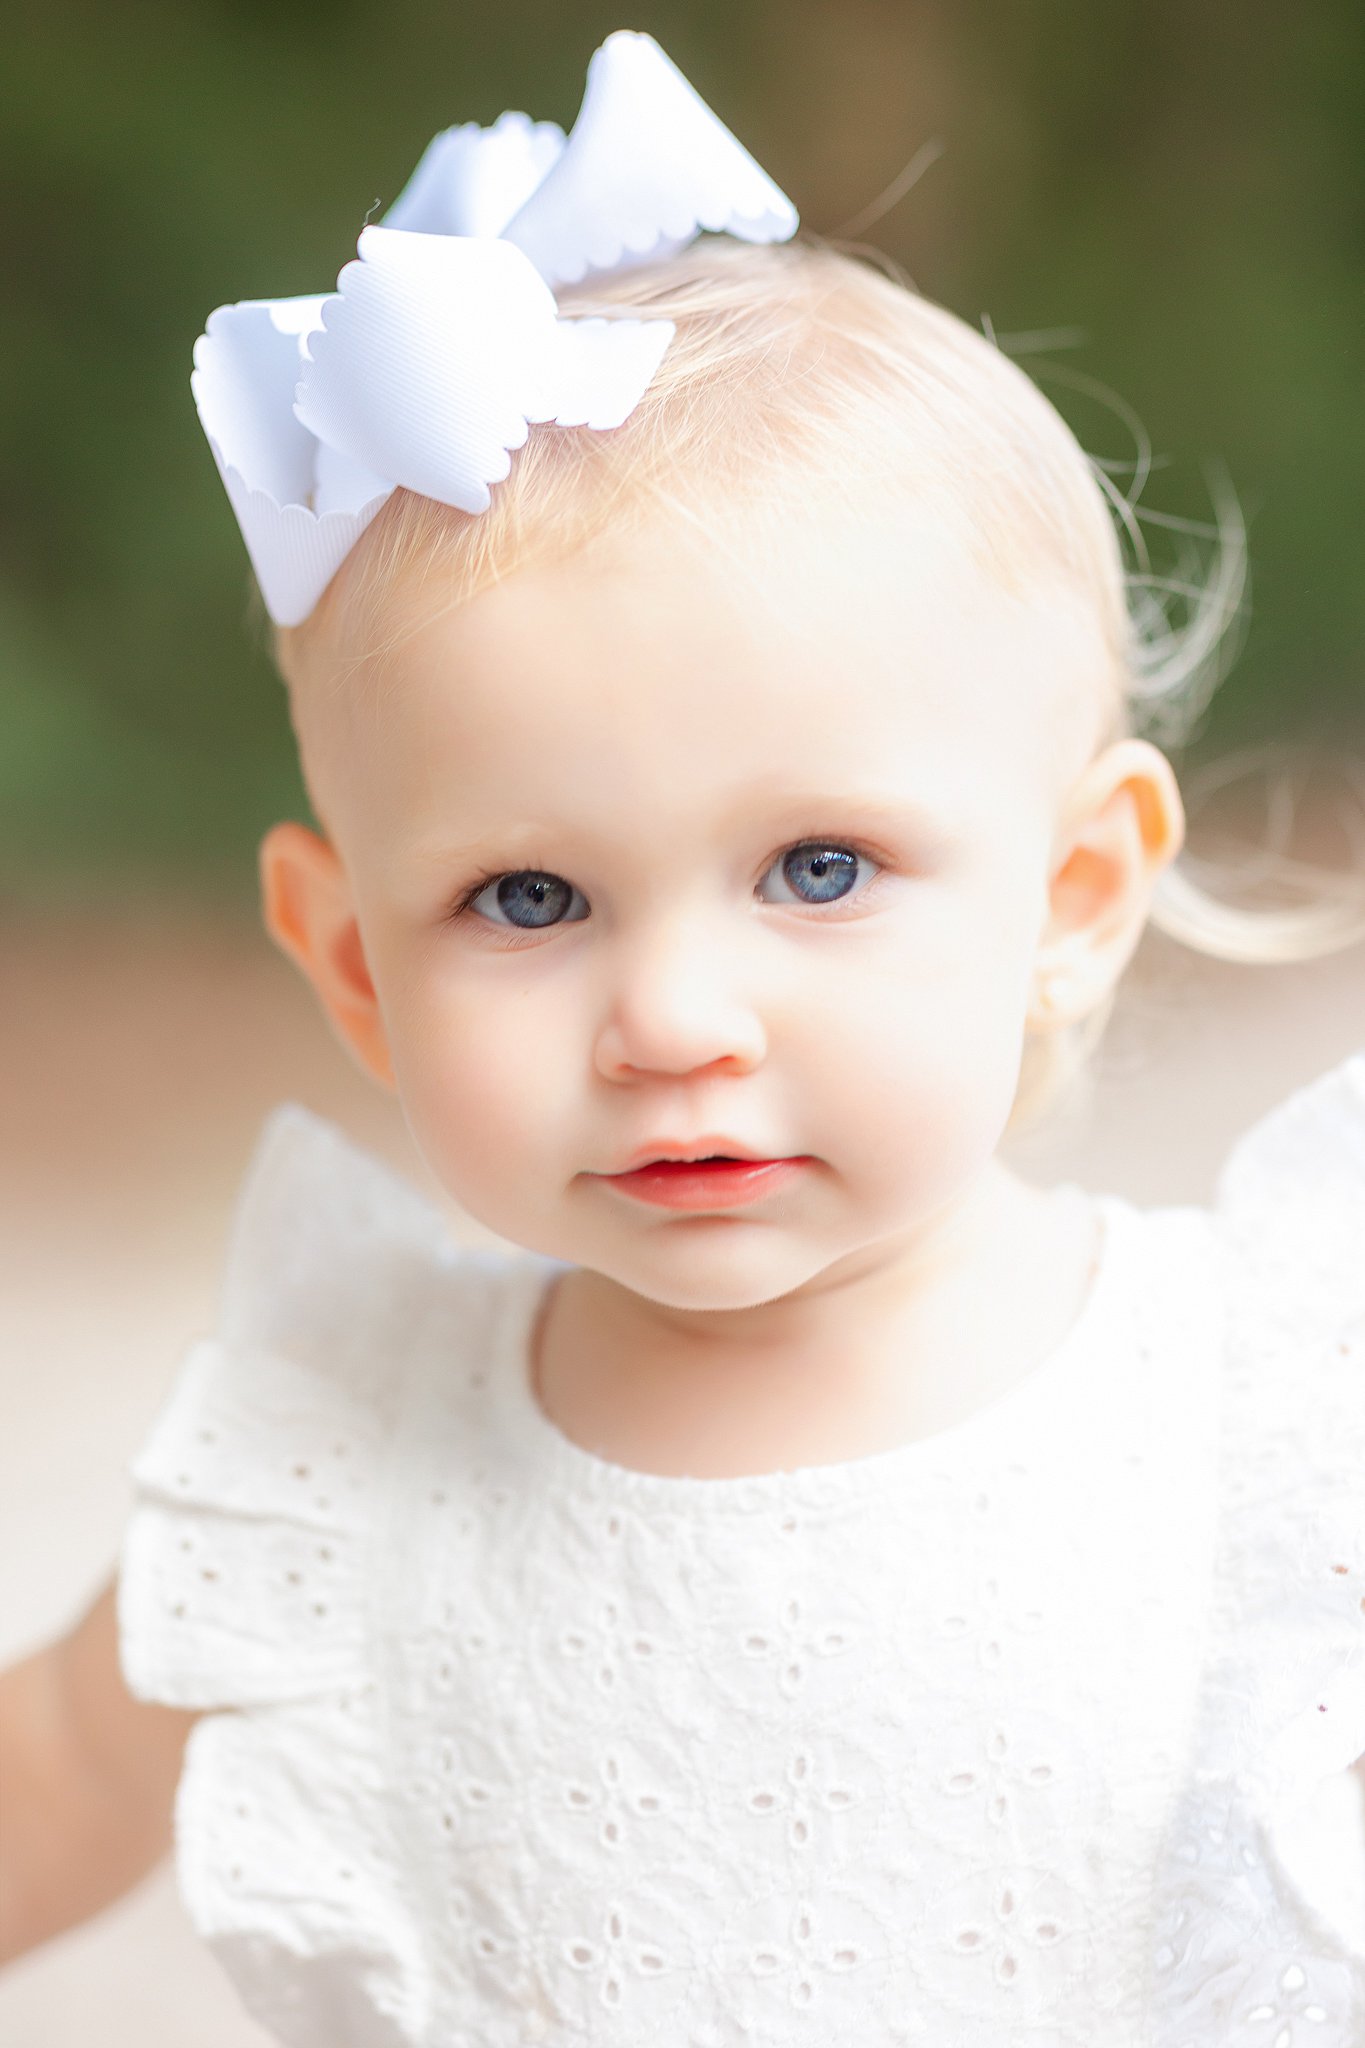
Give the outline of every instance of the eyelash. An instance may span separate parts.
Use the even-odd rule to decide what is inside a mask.
[[[875,889],[882,876],[893,863],[888,855],[859,841],[812,831],[787,843],[775,854],[763,871],[765,876],[790,854],[802,847],[822,844],[831,848],[852,853],[867,861],[878,870],[858,893],[858,902],[864,901]],[[558,875],[556,868],[531,860],[517,870],[496,869],[482,870],[454,901],[448,914],[449,923],[463,919],[470,911],[475,900],[490,884],[511,874],[543,872]],[[500,942],[515,944],[540,938],[540,932],[533,929],[497,925],[482,917],[478,922],[496,935]],[[821,910],[822,905],[792,903],[779,906],[785,909]]]

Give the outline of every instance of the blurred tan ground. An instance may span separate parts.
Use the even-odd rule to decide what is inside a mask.
[[[416,1173],[393,1105],[349,1069],[291,971],[252,929],[191,911],[9,922],[0,932],[0,1383],[5,1425],[0,1437],[1,1662],[69,1624],[109,1572],[126,1506],[125,1464],[146,1432],[186,1343],[210,1322],[227,1213],[261,1116],[279,1099],[297,1098]],[[1365,945],[1330,961],[1280,970],[1204,963],[1159,939],[1146,941],[1130,998],[1110,1030],[1091,1107],[1017,1149],[1015,1161],[1042,1181],[1071,1177],[1149,1203],[1205,1201],[1230,1140],[1263,1110],[1365,1044]],[[247,2048],[265,2038],[243,2018],[221,1972],[189,1933],[165,1870],[128,1900],[0,1977],[0,2042],[10,2048]]]

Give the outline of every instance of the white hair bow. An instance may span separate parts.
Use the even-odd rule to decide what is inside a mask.
[[[797,212],[648,35],[618,31],[591,58],[583,103],[571,133],[508,111],[489,129],[469,123],[438,134],[382,225],[366,227],[333,295],[246,301],[217,308],[195,348],[192,393],[272,619],[286,627],[305,619],[371,519],[398,485],[474,514],[488,509],[490,484],[505,478],[532,422],[615,428],[638,404],[675,332],[671,321],[558,317],[554,288],[677,253],[705,229],[759,242],[787,239],[797,228]]]

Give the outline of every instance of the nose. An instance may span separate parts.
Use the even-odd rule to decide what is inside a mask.
[[[640,1073],[681,1075],[712,1068],[743,1074],[761,1064],[767,1049],[765,1029],[755,1007],[740,992],[735,972],[713,935],[696,924],[676,924],[665,930],[656,927],[626,950],[620,950],[612,964],[612,981],[595,1049],[595,1066],[606,1079],[627,1080]]]

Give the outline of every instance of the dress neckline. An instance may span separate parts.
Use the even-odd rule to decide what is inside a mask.
[[[1013,1437],[1036,1410],[1065,1400],[1066,1391],[1107,1350],[1122,1323],[1137,1215],[1125,1198],[1112,1194],[1089,1195],[1073,1182],[1061,1186],[1089,1203],[1098,1225],[1098,1247],[1087,1293],[1069,1329],[1048,1354],[1008,1388],[962,1419],[903,1444],[836,1463],[806,1464],[759,1473],[720,1477],[661,1474],[622,1465],[576,1443],[543,1411],[532,1385],[532,1336],[547,1292],[568,1265],[533,1254],[515,1262],[496,1335],[495,1379],[504,1426],[523,1451],[541,1463],[547,1473],[591,1494],[664,1509],[764,1509],[796,1494],[832,1502],[847,1495],[865,1496],[911,1479],[925,1469],[942,1470],[980,1456],[1007,1431]]]

